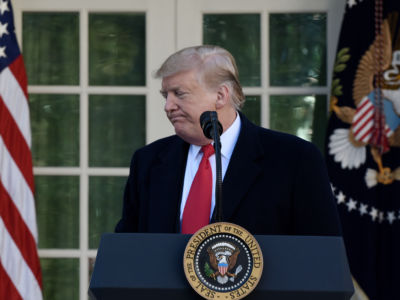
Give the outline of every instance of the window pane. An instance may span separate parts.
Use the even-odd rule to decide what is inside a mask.
[[[142,86],[146,84],[145,75],[146,77],[145,32],[145,14],[89,14],[89,81],[90,85],[113,85],[124,86],[131,85]]]
[[[235,58],[239,71],[240,79],[242,86],[261,86],[261,81],[260,68],[261,64],[260,35],[260,14],[205,14],[203,17],[203,43],[221,46],[231,52]]]
[[[245,104],[242,110],[242,111],[248,119],[257,125],[261,125],[261,119],[260,121],[261,113],[261,97],[259,96],[246,96],[246,99]]]
[[[89,162],[90,166],[103,167],[128,167],[133,153],[137,149],[145,145],[145,96],[107,95],[91,95],[89,99]]]
[[[325,133],[327,118],[327,110],[326,95],[309,96],[299,95],[279,95],[279,96],[270,96],[270,128],[276,130],[285,132],[296,135],[306,140],[311,141],[317,145],[322,152],[323,148]]]
[[[70,299],[79,299],[79,259],[58,259],[42,258],[40,261],[42,270],[43,282],[43,299],[61,300]]]
[[[24,59],[27,71],[28,81],[30,85],[79,85],[79,17],[78,13],[65,13],[25,12],[23,15],[23,49]]]
[[[309,14],[304,14],[297,13],[293,14],[270,14],[270,47],[270,85],[275,86],[326,86],[326,14],[319,13]]]
[[[123,193],[125,184],[127,179],[126,177],[95,177],[91,176],[89,182],[89,247],[95,249],[99,246],[101,235],[107,232],[113,232],[117,222],[121,217]]]
[[[36,199],[39,236],[39,248],[79,248],[79,177],[73,176],[35,176]]]
[[[32,134],[32,151],[33,161],[35,166],[79,166],[79,95],[30,94],[30,101],[31,122]]]

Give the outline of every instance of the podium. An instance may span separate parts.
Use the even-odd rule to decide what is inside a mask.
[[[89,288],[89,295],[91,299],[101,300],[136,299],[146,300],[159,299],[203,299],[190,286],[185,277],[183,269],[183,254],[190,235],[174,234],[150,234],[121,233],[117,234],[104,234],[101,240]],[[350,299],[353,293],[353,287],[342,237],[298,236],[272,236],[254,235],[263,251],[264,263],[264,269],[259,283],[255,290],[244,299],[293,300],[327,300]]]

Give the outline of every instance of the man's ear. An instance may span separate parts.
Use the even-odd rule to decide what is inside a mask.
[[[216,110],[217,108],[217,110],[222,108],[227,104],[229,103],[230,95],[228,87],[224,84],[222,85],[220,85],[217,91]]]

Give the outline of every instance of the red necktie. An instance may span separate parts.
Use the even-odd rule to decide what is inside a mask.
[[[193,234],[199,229],[208,224],[209,224],[210,216],[212,193],[212,171],[209,158],[214,152],[213,145],[209,144],[202,147],[203,156],[194,179],[191,186],[184,210],[182,220],[182,233],[187,234]]]

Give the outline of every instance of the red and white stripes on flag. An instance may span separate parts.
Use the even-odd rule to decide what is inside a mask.
[[[22,56],[0,73],[0,263],[0,292],[6,294],[0,295],[0,299],[42,299],[41,292],[42,279],[36,245],[37,241],[37,234],[34,199],[33,194],[34,190],[30,142],[29,114],[26,88],[21,88],[21,83],[27,82],[21,77],[23,66]]]
[[[356,140],[364,143],[368,143],[372,137],[372,133],[374,128],[374,116],[375,108],[373,102],[366,95],[358,105],[356,111],[355,115],[353,119],[352,128],[353,135]],[[393,132],[386,124],[385,129],[385,133],[388,138]]]
[[[0,299],[30,299],[34,300],[42,299],[42,279],[37,247],[37,231],[34,195],[34,186],[31,150],[31,138],[26,75],[23,60],[17,45],[12,20],[11,2],[4,0],[0,0],[0,24],[8,24],[7,30],[1,34],[0,45]]]

